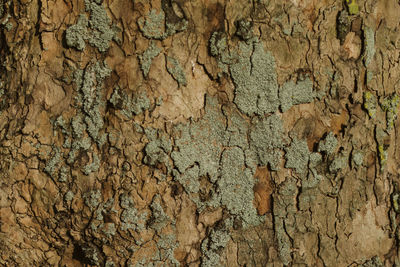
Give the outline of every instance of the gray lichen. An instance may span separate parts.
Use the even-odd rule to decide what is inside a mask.
[[[89,20],[87,18],[85,14],[80,14],[76,24],[69,27],[66,31],[66,42],[69,47],[73,47],[81,51],[85,50],[87,40],[92,46],[97,48],[100,52],[104,52],[108,50],[110,41],[116,36],[116,29],[110,26],[111,21],[102,5],[96,1],[85,0],[85,10],[90,13]]]
[[[146,38],[162,40],[176,33],[186,30],[188,23],[187,19],[176,17],[172,20],[166,20],[166,18],[164,10],[157,11],[156,9],[153,9],[143,17],[139,18],[138,21],[139,28],[140,30]]]
[[[277,192],[273,194],[273,211],[275,232],[275,236],[277,241],[279,257],[284,265],[290,265],[292,258],[292,245],[291,238],[289,233],[293,232],[295,225],[295,214],[297,211],[296,202],[295,200],[298,193],[298,189],[296,183],[296,179],[292,178],[288,178],[282,183],[281,183]]]
[[[70,26],[66,31],[66,42],[69,47],[73,47],[77,49],[78,50],[82,51],[86,48],[86,44],[85,40],[87,40],[88,32],[88,22],[87,18],[84,14],[80,14],[75,25]]]
[[[164,210],[161,204],[161,197],[157,194],[153,199],[152,203],[151,203],[150,207],[152,211],[152,217],[150,221],[151,222],[149,226],[158,232],[160,231],[166,226],[171,223],[175,223],[164,211]]]
[[[238,57],[236,62],[230,66],[230,71],[235,87],[235,96],[234,101],[240,110],[244,113],[251,116],[255,114],[262,115],[274,112],[278,109],[279,104],[277,79],[275,69],[275,61],[272,55],[268,52],[264,51],[262,43],[256,42],[248,44],[244,42],[239,43]]]
[[[144,76],[147,77],[147,76],[149,72],[152,61],[161,51],[161,49],[152,41],[151,43],[150,41],[150,46],[146,49],[142,55],[139,55],[140,66]]]
[[[347,166],[348,162],[348,158],[345,154],[341,154],[337,156],[336,156],[332,162],[330,163],[329,167],[329,171],[332,173],[336,173],[340,170],[345,168]]]
[[[296,84],[292,81],[286,82],[279,90],[279,94],[280,104],[282,112],[284,112],[294,105],[308,103],[312,102],[314,98],[313,85],[312,81],[308,78],[298,81]]]
[[[126,194],[122,194],[120,197],[120,205],[123,210],[121,214],[121,230],[124,231],[131,229],[135,231],[139,231],[144,229],[145,228],[144,223],[146,219],[147,215],[145,212],[139,214],[138,210],[135,207],[135,205],[131,197],[130,197]]]
[[[92,190],[92,191],[85,193],[83,199],[84,197],[85,204],[92,210],[94,210],[101,202],[101,198],[102,198],[101,194],[99,190]]]
[[[92,156],[92,162],[88,164],[83,167],[82,171],[85,175],[89,175],[90,173],[95,172],[99,169],[100,165],[100,160],[97,154],[93,153]]]
[[[272,170],[277,170],[282,155],[281,154],[280,149],[282,149],[284,144],[283,133],[283,125],[281,119],[276,115],[272,115],[257,122],[256,122],[253,128],[251,128],[249,138],[251,146],[257,154],[260,164],[265,165],[265,166],[269,164]]]
[[[365,51],[363,56],[364,58],[364,64],[367,68],[368,67],[372,60],[374,56],[376,51],[375,48],[375,35],[374,30],[369,27],[364,26],[364,45],[365,43],[364,51]]]
[[[309,148],[308,150],[307,142],[304,140],[299,140],[295,138],[292,142],[290,146],[285,149],[286,153],[285,155],[286,161],[285,167],[295,169],[298,174],[305,174],[306,170],[307,170],[310,153]]]
[[[56,175],[56,171],[61,159],[61,153],[59,148],[57,147],[56,146],[53,150],[53,155],[49,161],[46,164],[44,171],[52,177]]]
[[[171,141],[165,136],[163,135],[158,138],[154,136],[149,138],[151,141],[145,146],[145,150],[144,150],[146,155],[144,159],[144,163],[149,165],[151,166],[155,166],[159,163],[164,163],[168,168],[172,168],[171,167],[169,163],[169,158],[168,154],[172,151],[172,145]]]
[[[165,15],[163,11],[158,12],[157,14],[157,10],[153,9],[145,16],[147,17],[142,17],[138,19],[138,24],[140,29],[145,37],[151,39],[162,39],[164,38],[165,26]]]
[[[231,214],[239,217],[243,222],[244,227],[252,225],[256,225],[262,222],[262,217],[259,217],[253,203],[254,195],[253,188],[255,184],[255,181],[249,168],[244,168],[245,162],[245,157],[243,152],[240,148],[234,147],[224,151],[221,158],[221,176],[218,180],[218,192],[221,198],[221,204],[225,206]]]
[[[356,151],[352,153],[352,159],[355,165],[360,166],[363,164],[364,157],[364,153],[363,155],[362,151]]]
[[[177,59],[167,56],[166,55],[167,69],[167,70],[176,81],[178,82],[179,86],[186,86],[187,84],[186,76],[184,71]]]
[[[334,135],[333,132],[329,132],[323,141],[320,141],[318,145],[318,151],[321,152],[325,152],[329,155],[334,153],[338,144],[338,141]]]

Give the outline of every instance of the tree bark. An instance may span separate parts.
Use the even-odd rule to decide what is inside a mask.
[[[399,173],[400,163],[398,110],[399,106],[400,1],[348,0],[344,1],[196,0],[135,0],[51,0],[4,1],[0,2],[1,45],[0,102],[0,266],[399,266]]]

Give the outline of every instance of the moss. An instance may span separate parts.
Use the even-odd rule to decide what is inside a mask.
[[[399,108],[400,98],[397,94],[393,94],[392,96],[386,97],[383,101],[382,105],[381,105],[383,110],[386,112],[387,128],[387,130],[389,130],[393,129],[394,123],[397,118],[398,108]]]
[[[376,51],[375,48],[375,34],[373,30],[369,27],[364,26],[364,46],[365,44],[364,50],[364,54],[363,56],[364,60],[364,64],[367,68],[368,67],[372,60],[374,56]]]
[[[308,78],[297,82],[297,85],[292,81],[286,82],[279,90],[279,94],[280,104],[282,112],[284,112],[291,108],[294,105],[308,103],[312,102],[314,98],[313,85],[312,81]]]
[[[308,148],[307,143],[305,140],[299,140],[295,138],[289,147],[285,148],[286,154],[285,153],[286,162],[285,167],[295,169],[297,173],[302,175],[306,172],[308,164],[310,152]]]
[[[179,86],[186,86],[187,84],[186,76],[184,71],[179,62],[179,61],[174,58],[167,56],[166,55],[167,66],[167,70],[171,75],[178,83]]]
[[[329,132],[326,136],[324,140],[319,142],[318,147],[318,151],[321,152],[325,152],[329,155],[333,154],[336,150],[338,143],[338,141],[335,136],[332,132]]]
[[[376,114],[377,110],[377,100],[375,95],[370,92],[365,92],[363,97],[364,99],[364,103],[363,105],[364,107],[367,111],[370,118],[374,118]]]
[[[255,152],[258,158],[259,163],[266,166],[269,164],[272,170],[277,170],[281,157],[280,149],[282,149],[284,144],[283,139],[283,125],[281,119],[276,115],[272,115],[268,117],[255,122],[255,124],[250,130],[249,138],[251,146]]]
[[[161,49],[155,45],[154,41],[150,42],[150,46],[145,50],[143,54],[139,56],[140,66],[144,76],[147,77],[147,76],[149,72],[152,61],[161,51]]]

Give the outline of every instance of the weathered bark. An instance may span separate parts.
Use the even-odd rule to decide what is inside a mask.
[[[9,266],[296,266],[391,266],[400,264],[398,247],[400,139],[397,115],[399,103],[400,5],[397,0],[293,1],[117,0],[54,1],[36,0],[5,1],[1,2],[0,145],[0,265]]]

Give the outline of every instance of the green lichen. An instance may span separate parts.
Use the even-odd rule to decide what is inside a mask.
[[[375,36],[374,30],[369,27],[364,26],[364,46],[365,44],[364,51],[365,51],[363,56],[364,60],[364,64],[367,68],[368,67],[372,60],[374,56],[376,51],[375,48]]]
[[[152,61],[161,51],[161,49],[160,48],[156,46],[156,44],[152,41],[151,43],[150,41],[150,46],[146,49],[142,55],[139,55],[140,66],[144,76],[147,77],[147,76],[149,72]]]
[[[338,141],[333,133],[334,132],[329,132],[326,136],[324,140],[319,142],[318,147],[318,151],[321,152],[325,152],[329,155],[333,154],[336,150],[338,143]]]
[[[68,178],[68,168],[64,166],[63,166],[60,168],[58,181],[61,182],[66,182]]]
[[[378,157],[381,169],[381,171],[383,171],[385,166],[387,162],[388,157],[388,153],[387,150],[384,145],[380,144],[378,146]]]
[[[186,76],[184,71],[178,60],[174,58],[167,56],[166,55],[167,66],[167,70],[176,81],[178,82],[179,86],[186,86],[187,84]]]
[[[249,137],[250,143],[258,158],[259,163],[265,166],[269,165],[272,170],[277,170],[282,155],[281,154],[280,149],[282,149],[284,144],[283,135],[283,125],[281,119],[276,115],[271,115],[270,117],[264,118],[259,121],[255,123],[254,127],[251,128]]]
[[[272,55],[268,52],[264,51],[262,43],[256,42],[248,44],[244,42],[240,42],[236,62],[230,65],[230,71],[235,87],[235,95],[234,102],[242,112],[250,116],[255,114],[262,115],[274,112],[278,109],[279,104],[277,79],[275,69],[275,61]]]
[[[398,108],[399,108],[400,98],[397,94],[393,94],[392,96],[386,97],[383,101],[382,105],[381,105],[383,110],[386,112],[387,128],[387,129],[389,132],[392,128],[393,130],[394,123],[397,118]]]
[[[194,166],[189,168],[182,174],[178,173],[180,172],[174,170],[173,175],[175,180],[177,180],[184,188],[186,192],[191,193],[199,193],[200,187],[200,183],[198,179],[199,177],[199,169],[198,165],[194,165]]]
[[[357,3],[356,4],[356,0],[346,0],[346,4],[350,15],[357,15],[359,12],[359,7]]]
[[[253,38],[253,30],[252,32],[253,25],[252,21],[242,19],[236,22],[236,30],[235,34],[241,38],[242,40],[246,41],[252,38]]]
[[[364,107],[367,111],[370,118],[374,118],[376,114],[378,104],[376,96],[370,92],[366,91],[368,92],[365,92],[363,97],[364,99],[364,103],[363,105]]]
[[[303,175],[307,170],[310,152],[308,148],[307,143],[305,140],[299,140],[295,138],[289,147],[285,148],[286,153],[285,156],[286,160],[285,167],[295,169],[298,174]]]
[[[308,78],[297,82],[297,85],[292,81],[286,82],[279,90],[279,94],[280,104],[282,112],[284,112],[291,108],[294,105],[308,103],[312,102],[314,98],[313,85],[312,81]]]

